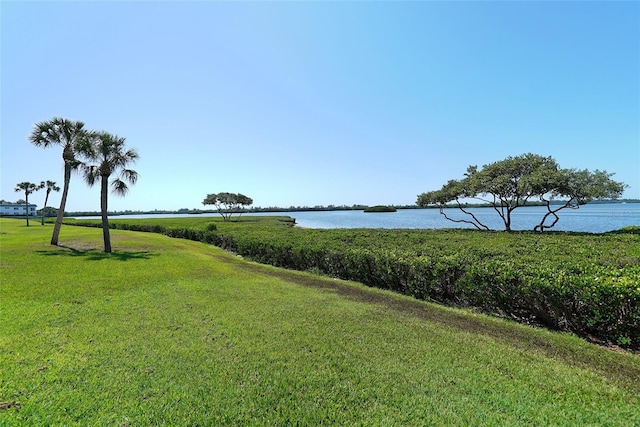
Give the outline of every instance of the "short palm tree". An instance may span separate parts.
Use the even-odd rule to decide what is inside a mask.
[[[61,188],[56,185],[56,182],[47,180],[46,182],[42,181],[40,185],[42,189],[43,188],[46,188],[46,194],[43,208],[42,209],[42,223],[40,224],[44,225],[45,215],[45,211],[47,206],[48,198],[52,190],[53,191],[59,192]]]
[[[125,139],[105,132],[91,134],[92,143],[82,153],[91,162],[96,162],[96,165],[83,165],[84,176],[88,185],[93,186],[99,179],[101,186],[101,211],[103,231],[104,251],[111,252],[111,247],[108,217],[108,194],[109,180],[112,175],[116,175],[111,184],[112,190],[115,194],[123,196],[128,192],[127,182],[134,185],[138,177],[137,172],[127,168],[130,164],[136,162],[139,156],[135,149],[125,149]]]
[[[24,190],[25,196],[26,218],[26,223],[29,227],[29,203],[28,198],[30,194],[42,188],[42,185],[38,185],[34,183],[28,182],[21,182],[16,185],[15,192],[23,192]]]
[[[63,188],[60,205],[51,240],[51,245],[57,245],[68,195],[69,186],[72,170],[78,167],[82,163],[77,160],[75,155],[79,145],[86,142],[88,133],[84,127],[84,123],[77,121],[73,121],[62,118],[56,117],[48,121],[36,123],[28,139],[35,145],[46,148],[53,145],[59,145],[63,147],[63,151],[62,155],[64,162],[64,179]]]

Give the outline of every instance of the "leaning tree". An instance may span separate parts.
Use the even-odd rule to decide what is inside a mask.
[[[238,219],[240,217],[245,207],[253,204],[253,200],[251,198],[240,193],[233,193],[224,192],[220,193],[208,194],[201,204],[206,205],[214,205],[222,217],[224,221],[228,221],[231,217],[233,213],[239,213]]]
[[[60,187],[58,187],[54,181],[47,180],[46,182],[42,181],[40,185],[42,189],[43,188],[46,188],[46,193],[45,198],[44,205],[41,212],[42,212],[42,220],[41,224],[44,225],[45,218],[47,211],[47,204],[50,193],[53,191],[59,192],[60,191]]]
[[[100,195],[104,248],[104,252],[112,252],[111,246],[108,217],[108,202],[109,184],[111,185],[113,193],[122,196],[126,195],[128,191],[127,183],[136,184],[139,175],[135,170],[127,169],[129,165],[136,162],[139,156],[135,149],[129,149],[125,148],[126,139],[104,132],[96,132],[89,135],[91,144],[83,145],[80,151],[90,162],[96,162],[92,164],[86,164],[82,166],[84,178],[88,185],[93,186],[99,179],[101,188]],[[116,178],[109,183],[109,178],[116,174]]]
[[[70,120],[58,117],[54,117],[52,120],[36,123],[29,137],[30,142],[37,146],[46,148],[55,145],[62,146],[63,150],[62,155],[64,163],[64,178],[63,189],[60,204],[51,240],[51,245],[57,245],[58,241],[66,204],[71,176],[71,172],[82,163],[76,159],[76,152],[80,144],[86,143],[87,133],[83,122]]]
[[[29,226],[29,205],[28,198],[30,194],[42,188],[42,185],[38,185],[34,183],[28,182],[21,182],[16,185],[15,192],[24,192],[25,196],[26,220],[26,225]]]
[[[492,207],[504,223],[505,230],[511,231],[513,210],[534,201],[543,203],[547,209],[541,220],[533,229],[541,232],[556,225],[559,219],[558,211],[568,208],[577,208],[595,199],[615,199],[621,196],[627,185],[611,180],[612,174],[598,170],[591,172],[587,170],[561,169],[553,158],[529,153],[484,165],[481,170],[476,166],[469,166],[462,180],[449,180],[440,190],[423,193],[418,196],[417,204],[421,207],[436,205],[444,217],[454,222],[468,223],[479,229],[490,230],[488,226],[481,222],[475,214],[465,208],[464,200],[475,199]],[[449,207],[456,207],[467,216],[462,219],[454,219],[448,216],[445,209]]]

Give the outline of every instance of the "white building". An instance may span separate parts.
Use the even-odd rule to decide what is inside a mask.
[[[24,204],[6,203],[0,203],[0,215],[12,216],[17,215],[23,216],[27,214],[27,212]],[[36,211],[37,205],[33,204],[28,205],[29,212],[29,216],[36,216]]]

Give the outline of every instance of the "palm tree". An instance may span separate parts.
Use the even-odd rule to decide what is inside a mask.
[[[101,186],[101,212],[103,229],[104,251],[111,252],[111,247],[108,217],[108,195],[109,179],[113,173],[118,176],[111,183],[112,189],[115,194],[123,196],[128,192],[127,182],[135,184],[138,177],[137,171],[126,168],[130,163],[134,163],[139,157],[136,149],[125,149],[125,139],[105,132],[91,134],[92,143],[87,150],[81,151],[89,160],[98,163],[94,165],[84,165],[83,168],[85,180],[89,186],[93,186],[99,178]]]
[[[41,188],[46,188],[46,194],[43,208],[42,209],[42,223],[40,224],[44,225],[45,215],[45,210],[47,206],[48,198],[50,194],[51,191],[54,191],[59,192],[61,188],[56,185],[56,182],[47,180],[46,182],[42,181],[40,185]]]
[[[61,145],[63,148],[62,156],[64,161],[64,177],[63,190],[59,209],[51,240],[51,245],[57,245],[65,209],[72,170],[78,167],[81,163],[76,159],[75,154],[79,145],[86,141],[88,132],[84,129],[84,123],[77,121],[73,121],[63,118],[55,117],[48,121],[36,123],[29,139],[34,145],[46,148],[53,145]]]
[[[24,191],[25,195],[26,219],[27,226],[29,226],[29,205],[28,198],[29,194],[39,190],[39,189],[43,188],[42,185],[38,185],[34,183],[28,182],[21,182],[16,185],[15,191],[20,192]]]

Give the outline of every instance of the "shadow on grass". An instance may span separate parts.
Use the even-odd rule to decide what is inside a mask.
[[[149,259],[153,256],[157,256],[157,253],[146,251],[116,251],[109,253],[102,252],[96,249],[90,249],[82,250],[67,246],[59,245],[58,247],[65,250],[53,251],[47,251],[43,250],[35,252],[41,255],[48,256],[57,256],[80,257],[88,261],[99,261],[105,259],[113,259],[121,261],[126,261],[136,259]]]

